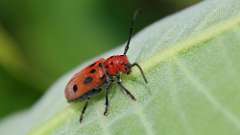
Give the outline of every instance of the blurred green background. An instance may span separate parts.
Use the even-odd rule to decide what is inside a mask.
[[[123,43],[127,40],[130,19],[134,11],[139,8],[143,10],[136,23],[136,32],[157,20],[200,1],[201,0],[123,0],[119,1],[105,0],[25,0],[0,0],[0,119],[7,115],[30,106],[36,101],[53,82],[63,74],[77,66],[85,60],[98,55]]]

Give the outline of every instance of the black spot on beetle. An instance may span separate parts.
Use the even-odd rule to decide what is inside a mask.
[[[89,72],[91,73],[95,73],[96,71],[97,70],[93,69]]]
[[[93,80],[93,78],[91,77],[87,77],[86,79],[85,77],[84,84],[88,84],[92,82]]]
[[[73,86],[73,91],[76,92],[77,92],[78,88],[78,86],[76,85]]]

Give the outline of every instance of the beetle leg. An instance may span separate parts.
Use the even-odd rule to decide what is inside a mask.
[[[132,100],[136,101],[136,99],[131,93],[125,86],[123,86],[120,76],[118,74],[117,79],[117,83],[121,88],[121,90],[125,90],[124,91]]]
[[[101,62],[101,65],[103,69],[106,79],[106,86],[105,90],[106,88],[105,95],[105,108],[104,115],[106,116],[108,111],[109,105],[109,101],[108,97],[109,89],[113,81],[113,79],[108,75],[106,70],[103,64]]]
[[[86,109],[88,105],[89,99],[91,98],[87,98],[87,101],[86,101],[84,106],[81,112],[80,119],[80,124],[82,122],[84,113],[85,113]]]
[[[143,78],[145,82],[145,83],[149,83],[148,82],[144,73],[141,67],[138,63],[134,63],[130,66],[132,67],[136,66],[136,68],[137,66],[140,71]]]
[[[106,83],[108,83],[106,87],[105,98],[105,109],[104,114],[106,117],[108,110],[109,106],[109,102],[108,95],[110,86],[112,82],[110,81],[108,82]]]

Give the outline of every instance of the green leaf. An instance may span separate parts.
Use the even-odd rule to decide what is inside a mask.
[[[27,111],[13,116],[4,120],[0,126],[0,134],[15,134],[46,135],[50,134],[55,135],[80,135],[107,134],[134,134],[143,135],[174,134],[178,135],[183,134],[199,134],[210,135],[214,134],[229,135],[238,135],[240,131],[240,110],[239,106],[240,98],[240,64],[239,60],[240,56],[240,0],[211,0],[204,1],[195,6],[153,24],[135,36],[131,44],[129,55],[130,61],[136,61],[141,64],[146,74],[150,84],[145,85],[138,71],[134,69],[132,74],[123,78],[124,84],[137,98],[136,103],[123,95],[116,86],[111,90],[110,107],[110,113],[108,117],[103,116],[104,106],[104,95],[102,94],[92,100],[81,125],[78,121],[79,116],[83,103],[69,104],[65,100],[63,91],[66,84],[72,75],[83,67],[92,62],[88,62],[60,79],[50,89],[40,101]],[[103,57],[121,53],[124,48],[119,48],[104,55]]]

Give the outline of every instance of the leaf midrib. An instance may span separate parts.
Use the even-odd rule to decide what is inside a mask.
[[[240,16],[235,16],[226,21],[210,26],[203,31],[198,34],[195,34],[178,43],[177,43],[169,48],[160,51],[154,55],[147,61],[142,62],[141,64],[145,72],[147,72],[160,63],[169,60],[174,59],[176,55],[183,52],[187,52],[194,47],[197,47],[203,45],[202,43],[206,42],[228,31],[232,30],[236,26],[240,25]],[[135,77],[139,75],[139,73],[137,72],[135,72],[131,75]]]
[[[145,72],[148,72],[156,66],[162,62],[173,59],[180,53],[187,52],[194,47],[197,47],[203,45],[202,43],[215,38],[215,37],[224,33],[231,30],[237,26],[240,25],[240,16],[235,16],[223,22],[210,26],[203,31],[198,34],[193,35],[186,39],[177,43],[173,46],[164,50],[160,51],[154,55],[147,61],[142,62],[141,64]],[[71,106],[66,106],[63,110],[46,122],[48,124],[41,124],[44,126],[37,127],[30,131],[29,135],[33,135],[50,134],[52,133],[54,129],[61,126],[65,121],[71,119],[71,116],[74,116],[74,111]],[[136,77],[140,75],[138,72],[132,72],[134,73],[130,76],[135,78]]]

